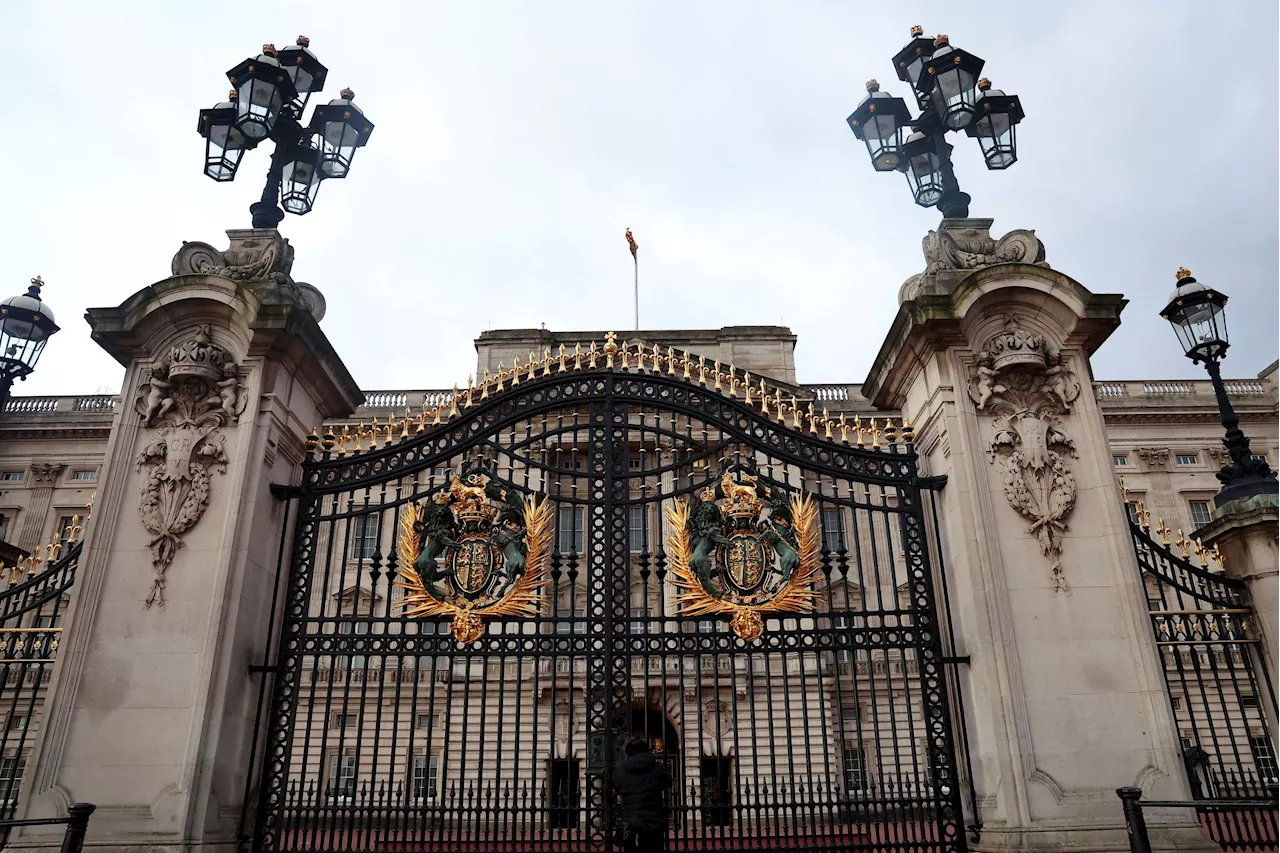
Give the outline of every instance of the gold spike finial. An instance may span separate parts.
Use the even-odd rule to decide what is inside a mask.
[[[1178,281],[1191,277],[1191,271],[1185,267],[1180,267],[1176,272],[1175,276]]]

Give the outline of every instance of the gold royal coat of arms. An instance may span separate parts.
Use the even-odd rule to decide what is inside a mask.
[[[548,574],[553,512],[546,498],[522,496],[512,485],[497,478],[495,464],[464,463],[460,472],[452,475],[448,485],[428,500],[409,505],[401,513],[398,545],[401,562],[398,585],[407,591],[401,605],[409,617],[451,617],[451,631],[459,643],[469,646],[484,634],[482,616],[537,616],[543,604],[542,587]]]
[[[756,641],[765,630],[761,614],[771,612],[811,612],[815,606],[814,578],[821,566],[820,531],[817,506],[808,494],[786,494],[761,482],[755,466],[749,463],[722,464],[719,480],[712,479],[690,499],[676,502],[666,509],[668,528],[666,543],[671,562],[671,579],[677,590],[675,601],[677,615],[694,616],[712,614],[731,614],[734,632],[745,641]]]

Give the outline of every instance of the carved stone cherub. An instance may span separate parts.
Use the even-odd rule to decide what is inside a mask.
[[[978,410],[983,410],[993,395],[1003,393],[1007,390],[1004,385],[998,382],[996,371],[991,366],[991,358],[984,353],[978,364],[976,371],[977,375],[975,383],[970,389],[970,395],[974,400]]]
[[[237,407],[240,389],[238,372],[236,366],[233,362],[227,362],[222,365],[222,372],[223,378],[216,383],[217,389],[217,396],[221,406],[229,418],[233,423],[237,418],[239,413]]]
[[[150,374],[149,385],[144,406],[145,410],[144,424],[151,427],[156,421],[165,416],[175,404],[175,400],[168,393],[173,383],[169,380],[167,364],[160,364],[153,367]]]

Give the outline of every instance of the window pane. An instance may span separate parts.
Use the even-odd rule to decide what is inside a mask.
[[[841,510],[837,507],[824,507],[822,511],[822,527],[823,549],[832,552],[837,552],[844,549],[842,515]]]
[[[373,513],[353,518],[351,522],[352,536],[352,558],[357,560],[368,559],[372,558],[377,549],[378,541],[378,516]]]
[[[630,552],[635,553],[648,552],[648,531],[647,516],[645,507],[629,507],[629,530]]]
[[[583,507],[560,507],[558,513],[557,540],[557,550],[563,553],[581,553],[583,549]]]
[[[1211,521],[1208,501],[1190,501],[1189,506],[1192,522],[1198,527],[1206,525]]]
[[[1113,455],[1113,466],[1123,466],[1127,465],[1127,455]]]

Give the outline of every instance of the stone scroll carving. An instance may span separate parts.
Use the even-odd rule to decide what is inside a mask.
[[[195,336],[176,345],[153,367],[133,404],[151,435],[136,461],[144,477],[139,508],[142,524],[152,537],[149,544],[155,578],[145,604],[163,606],[166,574],[183,542],[181,537],[199,521],[209,504],[212,473],[226,471],[225,437],[218,428],[237,422],[246,404],[245,387],[240,381],[239,368],[232,356],[212,339],[209,325],[199,327]]]
[[[231,246],[224,252],[200,241],[185,242],[171,261],[171,271],[174,276],[198,274],[214,275],[249,284],[256,295],[266,303],[293,303],[311,313],[318,322],[325,315],[326,303],[320,291],[308,283],[296,281],[290,276],[295,252],[288,240],[273,229],[239,229],[227,231]]]
[[[924,293],[950,292],[963,273],[999,264],[1019,263],[1047,267],[1044,243],[1031,230],[1019,229],[1011,231],[998,238],[993,238],[989,230],[992,223],[991,219],[944,220],[938,230],[928,232],[921,244],[926,265],[924,271],[908,277],[899,291],[899,303],[917,298]]]
[[[1004,330],[990,338],[980,353],[968,388],[978,410],[994,415],[989,452],[992,463],[1001,465],[1006,500],[1013,509],[1032,523],[1028,530],[1036,536],[1041,552],[1050,563],[1055,591],[1068,590],[1061,563],[1062,540],[1076,497],[1076,483],[1068,459],[1077,455],[1061,419],[1070,412],[1071,403],[1080,395],[1080,384],[1059,351],[1045,338],[1020,328],[1014,316],[1006,316]]]

